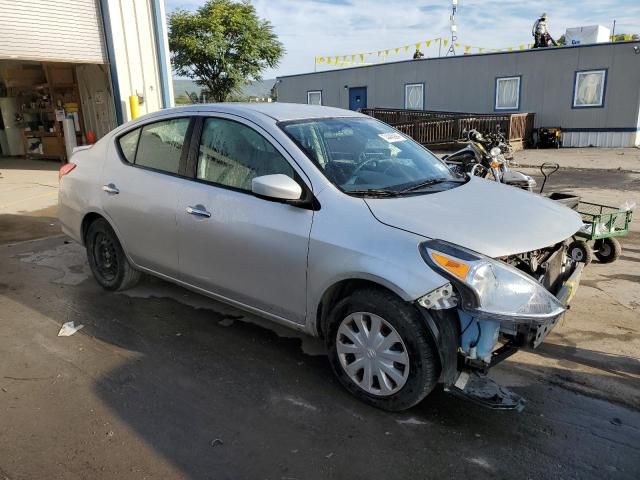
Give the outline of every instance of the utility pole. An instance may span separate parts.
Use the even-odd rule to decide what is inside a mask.
[[[616,21],[614,18],[611,34],[611,41],[613,42],[615,39],[615,33]]]
[[[446,54],[447,57],[450,53],[455,56],[456,55],[455,50],[454,44],[456,43],[457,39],[457,29],[456,20],[455,16],[456,16],[458,0],[452,0],[452,13],[450,17],[451,27],[450,25],[451,35],[451,42],[448,50]]]

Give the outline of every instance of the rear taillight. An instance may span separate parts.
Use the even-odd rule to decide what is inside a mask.
[[[76,168],[76,164],[72,163],[65,163],[59,170],[59,182],[63,176],[66,175]]]

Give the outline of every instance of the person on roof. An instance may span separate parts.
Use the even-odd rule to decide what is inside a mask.
[[[550,42],[554,46],[558,45],[548,32],[547,25],[547,14],[543,13],[536,21],[533,26],[532,30],[532,34],[534,38],[534,44],[533,48],[543,48],[548,47]]]

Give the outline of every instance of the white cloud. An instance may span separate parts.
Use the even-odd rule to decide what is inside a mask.
[[[344,55],[404,46],[438,37],[449,38],[450,1],[444,0],[436,1],[382,0],[252,0],[260,16],[270,21],[287,51],[277,70],[265,72],[265,77],[313,71],[315,56]],[[619,33],[640,33],[640,2],[629,0],[570,0],[545,4],[515,0],[490,1],[480,0],[460,0],[457,18],[459,43],[488,48],[506,48],[531,43],[531,26],[544,9],[548,12],[550,31],[555,38],[560,37],[567,27],[600,24],[609,27],[616,18]],[[168,11],[182,3],[187,8],[204,1],[193,0],[182,2],[166,0]],[[390,57],[390,60],[406,58],[414,52],[411,48],[408,53]],[[437,47],[432,47],[426,54],[432,56],[437,54]]]

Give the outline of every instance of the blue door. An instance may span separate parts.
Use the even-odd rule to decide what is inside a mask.
[[[367,87],[354,87],[349,89],[349,109],[355,111],[359,109],[367,107]]]

